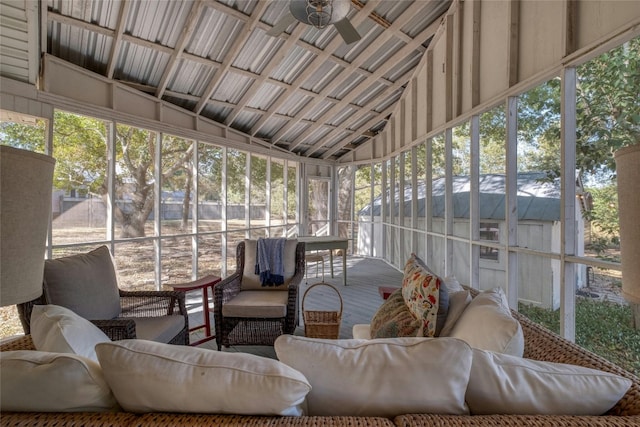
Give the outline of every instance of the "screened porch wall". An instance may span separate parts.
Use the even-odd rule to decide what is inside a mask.
[[[583,253],[584,229],[578,223],[582,215],[576,203],[575,173],[576,143],[576,67],[640,35],[640,10],[637,2],[580,1],[576,2],[539,2],[533,1],[503,2],[481,1],[454,3],[424,55],[416,73],[384,130],[340,159],[340,163],[383,168],[382,191],[374,196],[393,194],[406,184],[395,177],[395,165],[418,147],[427,144],[426,181],[442,177],[447,181],[447,198],[453,198],[452,182],[458,154],[453,135],[459,126],[470,127],[469,140],[463,143],[469,150],[468,170],[473,184],[477,186],[480,158],[480,119],[487,111],[500,110],[504,118],[504,155],[502,172],[508,181],[504,192],[508,198],[504,211],[505,224],[499,242],[489,243],[500,250],[499,268],[491,269],[480,257],[480,248],[483,244],[478,232],[480,222],[478,189],[471,192],[471,224],[461,231],[454,221],[453,202],[449,202],[443,220],[427,218],[426,223],[411,223],[409,231],[399,224],[391,203],[382,213],[377,223],[371,216],[360,217],[368,227],[359,226],[358,251],[377,254],[399,269],[407,253],[418,250],[439,275],[455,275],[463,282],[481,290],[496,285],[504,287],[512,308],[517,309],[519,300],[557,309],[563,299],[561,333],[574,340],[575,330],[574,318],[575,286],[584,286],[586,266],[604,265],[618,271],[621,265],[614,263],[595,263]],[[563,163],[559,178],[563,181],[561,199],[563,215],[557,222],[534,226],[518,219],[515,182],[521,160],[518,130],[518,98],[531,89],[554,80],[560,82],[558,88],[563,110],[557,112],[561,128],[561,139],[555,160]],[[523,287],[521,281],[534,272],[539,278],[540,285]],[[408,238],[411,232],[424,236],[424,246]]]

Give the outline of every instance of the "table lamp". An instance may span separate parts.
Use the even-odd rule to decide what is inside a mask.
[[[31,301],[41,295],[47,234],[51,209],[52,180],[55,161],[52,157],[26,150],[0,145],[0,307]]]

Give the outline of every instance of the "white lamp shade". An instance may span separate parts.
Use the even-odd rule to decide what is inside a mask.
[[[4,306],[21,303],[35,299],[42,294],[42,286],[45,249],[49,219],[51,212],[51,203],[52,183],[55,160],[51,157],[30,151],[0,145],[0,305]]]
[[[623,148],[616,151],[615,156],[617,175],[618,197],[622,270],[622,293],[626,300],[632,303],[640,304],[640,225],[639,221],[640,205],[640,144]]]

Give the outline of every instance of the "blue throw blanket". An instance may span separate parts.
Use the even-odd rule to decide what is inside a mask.
[[[257,252],[256,259],[255,274],[259,274],[262,286],[275,286],[284,284],[284,251],[286,238],[260,238],[257,242]]]

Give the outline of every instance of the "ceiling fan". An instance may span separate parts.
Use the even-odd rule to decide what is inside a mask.
[[[266,34],[274,37],[280,35],[288,27],[297,20],[305,24],[314,26],[320,30],[332,24],[348,45],[361,39],[360,35],[347,18],[350,8],[351,0],[289,0],[289,12],[284,15]]]

